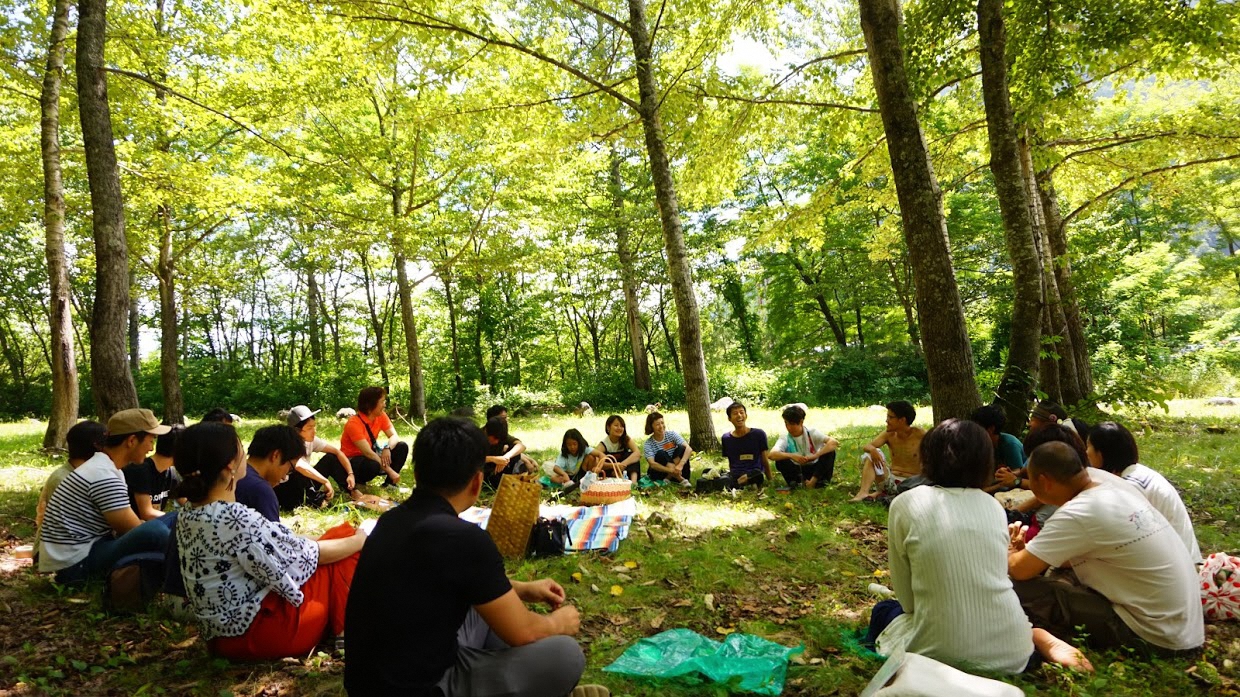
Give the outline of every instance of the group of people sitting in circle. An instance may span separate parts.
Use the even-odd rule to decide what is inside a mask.
[[[245,448],[225,411],[188,428],[161,424],[148,409],[121,410],[103,425],[85,420],[69,430],[69,461],[53,473],[39,498],[38,568],[65,583],[104,576],[130,555],[165,551],[176,583],[167,586],[185,598],[212,653],[230,659],[255,660],[304,655],[326,639],[345,647],[345,686],[352,694],[603,696],[606,688],[578,685],[586,660],[575,639],[581,618],[555,580],[509,580],[502,557],[484,530],[457,517],[504,473],[538,467],[507,429],[506,411],[490,413],[483,429],[462,418],[439,418],[424,426],[410,449],[386,415],[383,389],[365,388],[337,449],[316,436],[315,412],[302,405],[290,410],[286,424],[261,427]],[[1167,656],[1195,652],[1205,639],[1195,565],[1202,560],[1188,514],[1173,485],[1139,460],[1135,439],[1122,425],[1108,421],[1085,431],[1053,403],[1035,407],[1024,443],[1004,432],[1003,412],[984,406],[968,420],[947,419],[926,433],[911,426],[915,414],[907,401],[887,404],[887,428],[863,448],[860,496],[889,497],[889,564],[894,597],[875,605],[865,640],[883,655],[906,649],[955,665],[1015,674],[1047,661],[1085,670],[1093,666],[1070,642],[1082,628],[1085,646]],[[782,412],[785,430],[771,447],[763,430],[748,427],[745,407],[736,403],[726,411],[733,430],[723,436],[727,487],[760,486],[771,478],[772,460],[789,485],[816,488],[831,481],[839,442],[805,425],[805,409],[794,404]],[[593,450],[575,428],[564,435],[559,456],[544,470],[557,483],[570,484],[589,471],[636,479],[642,454],[649,464],[646,476],[688,485],[693,449],[656,412],[648,415],[641,451],[618,414],[607,418],[604,438]],[[281,522],[279,510],[314,502],[316,492],[364,500],[358,486],[376,480],[394,486],[411,454],[416,487],[406,500],[380,517],[370,532],[343,523],[314,540],[297,535]],[[1032,505],[1006,510],[990,493],[1017,489],[1032,491]],[[393,597],[416,622],[392,621]],[[313,468],[307,459],[317,451],[325,455]],[[529,604],[546,604],[551,612],[533,612]]]
[[[495,488],[504,474],[541,471],[551,484],[568,490],[578,485],[588,473],[603,477],[627,478],[636,485],[642,478],[641,460],[646,460],[646,480],[655,483],[664,482],[686,488],[693,487],[691,461],[695,452],[683,435],[666,427],[665,416],[656,410],[647,413],[644,429],[646,437],[641,446],[628,432],[624,417],[614,414],[605,419],[603,438],[592,449],[578,428],[565,431],[557,457],[539,465],[527,455],[524,444],[509,433],[507,408],[497,405],[488,410],[484,431],[489,441],[485,482]],[[771,465],[772,461],[790,488],[816,488],[832,481],[839,441],[805,425],[806,411],[802,405],[789,405],[781,413],[785,429],[771,448],[765,430],[749,427],[746,406],[734,401],[725,411],[733,430],[721,436],[722,453],[729,464],[725,471],[704,470],[698,480],[698,491],[763,486],[772,480]]]

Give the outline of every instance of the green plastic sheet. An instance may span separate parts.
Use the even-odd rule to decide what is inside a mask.
[[[721,643],[687,629],[672,629],[641,640],[629,648],[603,671],[637,678],[678,679],[694,684],[705,682],[727,683],[732,689],[766,695],[779,695],[782,691],[789,659],[804,650],[803,646],[788,648],[755,635],[732,633]]]

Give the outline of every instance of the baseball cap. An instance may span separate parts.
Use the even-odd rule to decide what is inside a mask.
[[[287,419],[288,425],[295,428],[305,421],[313,417],[322,410],[315,410],[311,411],[308,406],[302,405],[297,405],[290,410]]]
[[[155,435],[162,435],[168,433],[172,428],[167,425],[162,425],[150,409],[133,408],[120,411],[110,417],[107,424],[107,431],[110,436],[123,435],[143,432]]]

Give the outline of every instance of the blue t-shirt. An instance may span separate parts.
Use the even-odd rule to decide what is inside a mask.
[[[580,465],[588,451],[583,452],[579,451],[577,455],[566,455],[562,454],[558,455],[554,465],[560,468],[566,473],[571,475],[576,473]]]
[[[280,521],[278,500],[272,486],[251,466],[247,464],[246,476],[236,482],[236,502],[252,508],[269,521],[276,522]]]
[[[1022,442],[1009,433],[1000,433],[998,442],[995,447],[995,469],[1006,466],[1013,471],[1024,467],[1025,459]]]
[[[722,435],[722,453],[729,461],[730,474],[737,478],[740,474],[763,472],[761,453],[768,450],[767,436],[762,429],[751,429],[744,436],[738,437],[729,432]]]

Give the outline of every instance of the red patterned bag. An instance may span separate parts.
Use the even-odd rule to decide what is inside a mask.
[[[1207,620],[1240,620],[1240,558],[1221,553],[1216,553],[1209,556],[1202,567],[1200,573],[1203,613]]]

